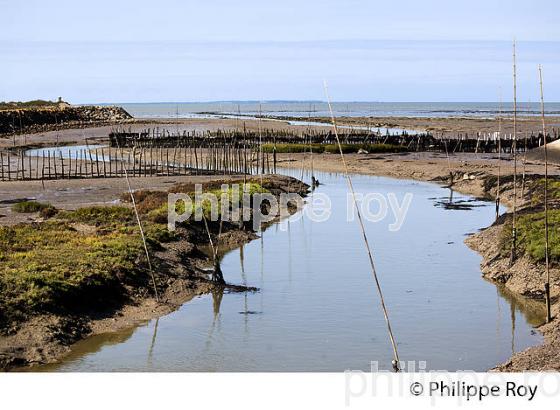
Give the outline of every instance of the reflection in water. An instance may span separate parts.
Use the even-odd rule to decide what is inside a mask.
[[[148,353],[148,366],[152,368],[152,362],[153,352],[157,336],[157,331],[159,322],[159,318],[155,318],[155,322],[153,334]]]
[[[244,313],[244,331],[245,339],[247,339],[248,333],[248,292],[244,292],[244,306],[243,304],[244,309],[242,313]],[[239,249],[241,276],[243,286],[247,286],[247,279],[244,266],[244,245],[241,245]]]
[[[240,265],[241,275],[242,283],[245,287],[247,284],[247,280],[244,267],[244,245],[242,244],[239,249]]]
[[[391,369],[391,350],[385,336],[385,325],[367,269],[367,258],[356,226],[346,221],[346,183],[340,176],[316,175],[324,184],[316,191],[328,194],[332,202],[332,218],[322,223],[285,221],[286,229],[268,229],[265,247],[264,237],[225,254],[220,261],[227,281],[260,287],[259,293],[217,293],[195,298],[177,311],[152,322],[153,327],[142,326],[128,333],[121,343],[107,345],[102,339],[90,338],[76,352],[55,369],[67,371],[93,370],[222,371],[339,371],[347,369],[369,370],[371,361],[378,361],[380,369]],[[467,370],[485,370],[508,359],[512,351],[518,351],[540,342],[543,337],[533,333],[531,326],[541,324],[545,315],[540,303],[527,300],[480,278],[480,257],[463,243],[464,235],[490,224],[494,219],[494,206],[456,193],[450,199],[455,204],[470,204],[468,211],[462,207],[434,207],[434,201],[448,201],[448,190],[431,184],[372,177],[354,177],[356,192],[395,193],[400,202],[405,193],[413,193],[413,201],[401,230],[389,233],[388,226],[394,219],[367,224],[387,302],[394,318],[394,329],[403,360],[424,360],[428,369]],[[157,348],[151,348],[151,362],[146,365],[146,351],[154,340],[157,326]]]
[[[501,353],[501,299],[499,291],[499,289],[496,285],[496,300],[497,304],[496,308],[497,308],[496,330],[496,338],[497,352],[500,357]]]
[[[91,336],[74,344],[70,353],[64,357],[64,362],[71,362],[80,363],[90,355],[95,353],[104,348],[109,348],[116,345],[120,345],[130,340],[137,330],[141,328],[149,326],[145,323],[134,327],[130,327],[116,332],[106,333]],[[18,369],[16,370],[25,372],[48,371],[60,371],[61,363],[55,363],[35,367]],[[80,371],[98,370],[96,369],[90,369],[86,365]]]
[[[218,316],[220,312],[220,308],[224,292],[224,289],[221,287],[216,287],[211,291],[213,303],[213,308],[214,318],[215,320]]]
[[[211,349],[214,338],[214,333],[216,330],[220,333],[221,327],[220,309],[224,292],[224,289],[220,287],[212,290],[211,293],[212,299],[213,317],[211,325],[208,334],[206,344],[206,351],[209,351]]]
[[[509,306],[510,338],[510,354],[516,353],[515,345],[517,312],[521,313],[525,321],[535,328],[545,323],[546,315],[546,308],[543,302],[524,297],[509,290],[505,286],[495,283],[498,300],[497,313],[498,311],[497,330],[497,338],[501,335],[500,326],[502,313],[501,308],[501,301],[504,300],[508,302]],[[497,340],[500,347],[499,339]]]
[[[291,229],[291,225],[289,220],[286,221],[287,226],[288,246],[288,256],[287,254],[288,260],[288,277],[289,283],[291,286],[292,282],[292,246]]]
[[[49,147],[27,150],[25,153],[26,156],[39,157],[46,157],[50,155],[51,157],[68,159],[83,160],[85,154],[88,160],[107,162],[109,161],[109,156],[101,154],[101,149],[108,147],[104,145],[74,145],[72,146],[65,146]]]
[[[540,326],[545,323],[546,317],[546,308],[544,302],[524,297],[507,289],[504,285],[495,285],[500,296],[508,302],[511,307],[523,314],[524,318],[531,326],[536,327]]]
[[[515,308],[513,304],[510,305],[511,323],[511,354],[513,355],[515,352],[515,317],[516,319],[515,312]]]

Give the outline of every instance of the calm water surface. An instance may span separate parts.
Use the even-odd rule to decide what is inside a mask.
[[[302,117],[315,116],[330,117],[327,103],[320,101],[216,101],[218,102],[138,103],[115,104],[123,107],[134,116],[139,118],[200,117],[201,113],[218,113],[226,115],[233,115],[240,114],[245,115],[286,116]],[[486,102],[333,102],[332,105],[335,116],[342,117],[367,116],[390,117],[400,116],[409,117],[485,117],[492,118],[498,116],[502,105],[502,115],[512,114],[512,103]],[[540,115],[540,106],[538,102],[519,102],[517,108],[520,115]],[[560,102],[546,103],[545,111],[546,115],[560,115]]]
[[[97,336],[78,343],[72,354],[59,365],[45,366],[42,370],[71,371],[342,371],[346,369],[370,369],[370,361],[379,361],[379,368],[390,368],[391,350],[382,313],[357,223],[346,223],[346,184],[341,175],[322,173],[317,176],[323,184],[315,192],[328,194],[332,202],[332,214],[328,222],[314,223],[305,216],[272,226],[258,239],[223,256],[222,267],[227,281],[260,287],[259,293],[204,295],[186,304],[175,312],[132,329],[114,334]],[[543,306],[525,301],[482,279],[479,266],[481,258],[463,243],[466,235],[490,224],[493,218],[493,204],[475,201],[471,210],[450,210],[440,205],[449,199],[450,191],[433,184],[368,176],[354,176],[357,192],[394,193],[400,202],[408,191],[414,195],[406,220],[399,232],[389,232],[388,225],[394,221],[391,214],[382,222],[366,224],[402,360],[426,361],[428,369],[451,370],[485,370],[507,359],[512,353],[541,342],[541,337],[531,327],[543,321]],[[453,201],[470,201],[470,197],[454,194]]]
[[[110,157],[101,155],[101,149],[107,147],[106,145],[69,145],[71,146],[47,147],[28,150],[24,153],[28,156],[39,157],[43,157],[47,158],[49,155],[54,158],[74,159],[81,160],[95,160],[108,162]]]

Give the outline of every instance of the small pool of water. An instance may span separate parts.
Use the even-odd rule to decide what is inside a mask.
[[[27,150],[25,153],[26,156],[41,157],[45,156],[46,157],[50,154],[51,157],[68,159],[89,160],[95,160],[107,162],[110,161],[108,155],[102,155],[100,150],[108,147],[105,145],[73,145],[69,146],[49,147]]]
[[[359,126],[339,125],[337,123],[337,128],[341,129],[345,129],[362,130],[369,131],[383,135],[400,135],[404,133],[413,135],[423,133],[426,131],[421,131],[409,129],[390,127]],[[312,121],[294,120],[287,121],[290,125],[322,127],[328,127],[332,125],[329,123],[325,123]]]
[[[317,121],[295,120],[288,120],[264,116],[262,117],[247,115],[241,115],[224,113],[208,114],[199,114],[201,118],[222,118],[258,121],[260,118],[263,121],[270,121],[285,122],[290,125],[297,126],[322,127],[330,127],[331,124]],[[392,134],[390,135],[397,134],[399,135],[405,132],[412,135],[423,133],[426,131],[422,131],[393,127],[376,127],[358,126],[338,125],[338,128],[344,129],[367,130],[383,135]]]
[[[71,355],[59,364],[38,369],[57,371],[343,371],[347,369],[369,370],[371,361],[377,361],[380,369],[390,369],[392,354],[382,313],[357,223],[346,221],[347,186],[343,176],[335,174],[315,173],[322,184],[313,195],[327,194],[332,202],[332,216],[325,222],[313,222],[307,217],[295,218],[270,227],[259,239],[224,255],[222,269],[228,282],[246,284],[260,288],[260,292],[241,294],[212,294],[199,297],[170,314],[132,329],[113,334],[96,336],[78,343]],[[541,342],[542,338],[533,328],[544,320],[544,307],[516,296],[482,279],[479,265],[482,258],[463,243],[466,235],[490,224],[494,216],[494,205],[455,193],[452,200],[467,202],[473,207],[442,207],[440,203],[450,200],[450,191],[435,184],[368,176],[353,176],[357,193],[377,192],[385,196],[392,192],[400,203],[408,192],[413,195],[407,216],[400,230],[393,232],[387,228],[394,221],[390,215],[383,221],[366,225],[402,361],[425,361],[427,370],[469,370],[484,371],[504,361],[514,353]]]

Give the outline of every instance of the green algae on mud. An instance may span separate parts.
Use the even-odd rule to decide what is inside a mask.
[[[545,259],[544,217],[544,212],[535,212],[519,216],[516,221],[516,248],[519,253],[526,254],[535,262],[543,262]],[[560,210],[549,210],[548,220],[549,226],[549,257],[552,264],[557,265],[560,260]],[[502,256],[507,257],[511,249],[512,237],[512,227],[511,220],[505,223],[500,236],[500,242],[502,249]]]
[[[48,312],[57,312],[81,307],[95,301],[102,302],[124,293],[123,286],[137,282],[146,261],[142,261],[142,244],[137,227],[123,222],[116,224],[110,229],[103,230],[76,226],[62,219],[32,224],[22,224],[0,228],[0,260],[2,264],[0,271],[0,329],[6,325],[22,321],[36,314]],[[160,227],[150,225],[151,231],[165,230],[165,225]],[[148,242],[151,247],[157,244],[156,240]]]
[[[176,232],[167,231],[167,221],[159,222],[150,218],[148,214],[165,203],[169,192],[191,193],[196,188],[196,183],[185,182],[176,184],[166,191],[139,190],[135,192],[160,300],[154,299],[153,286],[134,212],[129,204],[110,206],[84,206],[72,211],[58,210],[53,214],[33,216],[34,222],[0,227],[0,356],[0,369],[7,370],[38,364],[52,363],[68,353],[75,342],[92,335],[117,331],[144,321],[172,312],[194,297],[224,287],[211,281],[208,276],[208,257],[198,248],[208,243],[208,235],[201,221],[189,221],[179,224]],[[255,177],[225,177],[203,182],[203,192],[215,190],[223,184],[250,183],[251,192],[269,192],[276,196],[286,191],[306,196],[309,186],[293,178],[275,175],[258,178],[262,185],[254,183]],[[219,223],[209,223],[212,239],[229,248],[239,246],[257,237],[251,228],[224,222],[220,236]],[[233,292],[253,292],[257,288],[226,283],[225,288]],[[128,192],[120,199],[130,198]]]
[[[52,207],[52,205],[35,201],[21,201],[23,202],[18,202],[14,204],[11,208],[13,212],[22,213],[32,213],[41,211],[50,207]]]
[[[132,208],[125,206],[89,206],[70,211],[61,211],[53,218],[37,223],[0,227],[0,331],[8,325],[12,326],[34,315],[44,313],[57,313],[83,308],[87,305],[122,298],[127,293],[125,287],[145,286],[147,279],[146,271],[147,265],[139,230]],[[151,252],[161,250],[162,244],[180,239],[178,235],[167,230],[167,193],[153,191],[141,192],[137,194],[148,246]],[[250,195],[268,190],[252,182],[248,191]],[[222,190],[212,189],[203,191],[222,195]],[[203,203],[204,213],[209,212],[209,204]],[[229,196],[233,195],[231,189],[225,193]],[[156,269],[159,261],[154,258]]]
[[[544,222],[545,218],[544,209],[544,179],[537,175],[532,177],[525,183],[526,187],[521,198],[521,205],[516,218],[516,249],[519,257],[526,254],[533,261],[539,263],[545,261],[545,251]],[[555,267],[560,261],[560,180],[554,175],[548,182],[548,195],[549,253],[550,261]],[[501,248],[501,255],[506,258],[510,256],[512,237],[512,214],[506,214],[502,219],[503,227],[499,237],[499,241]]]

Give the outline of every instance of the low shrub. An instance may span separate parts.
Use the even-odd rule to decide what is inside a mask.
[[[16,203],[12,207],[12,211],[19,213],[32,213],[39,212],[44,209],[49,208],[53,208],[51,204],[34,201],[24,201]]]

